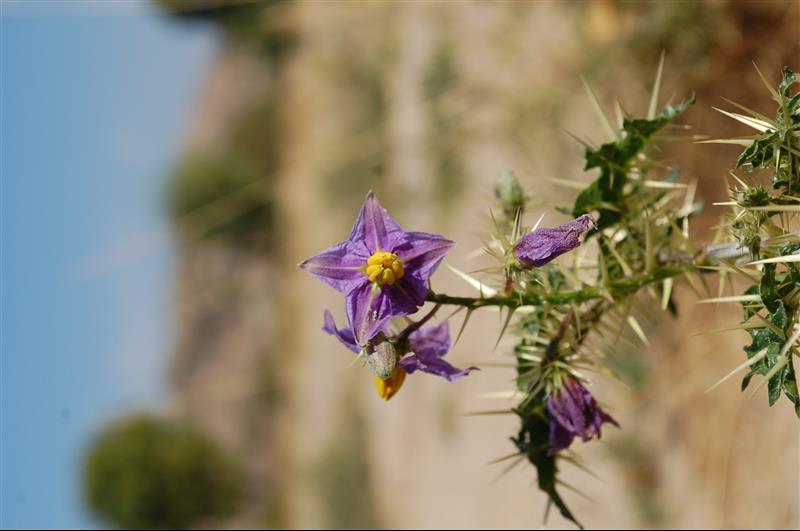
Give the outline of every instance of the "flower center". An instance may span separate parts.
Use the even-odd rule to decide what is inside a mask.
[[[365,274],[369,277],[370,281],[376,283],[380,286],[387,285],[391,286],[405,275],[402,262],[394,253],[377,251],[371,256],[363,270]]]

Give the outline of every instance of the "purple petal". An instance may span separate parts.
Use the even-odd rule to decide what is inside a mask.
[[[553,419],[566,429],[575,435],[585,436],[586,430],[586,424],[584,414],[584,401],[580,389],[585,389],[579,383],[577,387],[569,384],[574,380],[568,380],[562,388],[548,397],[547,407]]]
[[[424,304],[429,291],[427,279],[424,281],[409,275],[406,275],[392,286],[384,286],[382,289],[393,301],[398,312],[406,312],[395,314],[399,316],[408,315],[415,312],[418,308]]]
[[[574,439],[574,435],[562,426],[555,420],[551,419],[550,423],[549,442],[549,446],[548,455],[554,455],[562,450],[569,448]]]
[[[368,277],[363,273],[362,268],[366,263],[368,258],[358,246],[346,241],[334,245],[301,263],[300,267],[313,276],[326,283],[342,293],[348,293],[359,286],[368,283]]]
[[[480,370],[476,367],[472,367],[462,370],[453,366],[441,358],[428,358],[424,359],[414,353],[403,358],[398,362],[398,366],[402,367],[410,374],[417,370],[443,377],[452,383],[466,376],[474,370]]]
[[[333,317],[329,311],[325,309],[324,316],[324,322],[323,331],[334,336],[342,343],[355,353],[359,353],[360,349],[356,343],[352,330],[346,328],[340,329],[337,328]]]
[[[580,437],[585,442],[595,437],[600,438],[602,424],[607,422],[619,426],[615,420],[601,409],[592,395],[577,379],[569,378],[564,383],[562,387],[548,396],[546,404],[551,421],[550,442],[551,452],[556,452],[567,447],[562,445],[567,439],[563,432],[568,433],[571,437],[569,443],[575,437]]]
[[[612,417],[603,411],[595,402],[596,408],[594,417],[592,421],[592,428],[598,439],[600,438],[601,432],[601,427],[605,422],[612,424],[618,428],[620,427],[619,423]]]
[[[386,296],[386,291],[381,289],[374,290],[371,284],[367,283],[347,294],[345,308],[350,326],[354,333],[355,342],[359,345],[365,345],[376,335],[385,328],[391,318],[396,315],[392,311],[393,307],[392,300]]]
[[[462,378],[474,370],[478,370],[475,366],[467,369],[458,369],[441,358],[447,353],[450,346],[449,325],[445,322],[439,325],[423,328],[412,333],[409,338],[414,353],[399,360],[399,366],[403,367],[409,374],[417,370],[443,377],[452,382]]]
[[[612,417],[606,413],[600,410],[598,415],[597,415],[593,424],[598,440],[601,436],[601,428],[602,424],[606,423],[610,423],[620,429],[619,423]]]
[[[591,222],[592,217],[586,214],[574,220],[554,228],[539,228],[522,237],[515,246],[514,253],[518,261],[525,267],[541,267],[561,255],[576,248],[580,245],[580,236],[587,231]]]
[[[349,241],[363,241],[371,254],[380,250],[388,251],[390,244],[390,235],[403,232],[401,228],[380,204],[371,190],[367,195],[351,231]]]
[[[417,356],[427,359],[434,359],[443,357],[448,351],[450,346],[449,323],[447,321],[435,326],[424,327],[412,333],[409,337],[412,349]]]
[[[392,251],[402,260],[406,274],[426,281],[435,271],[444,257],[455,244],[451,241],[438,235],[422,232],[409,232],[404,234],[393,243]]]
[[[369,283],[359,287],[346,295],[346,310],[350,326],[355,333],[356,342],[363,346],[378,333],[384,329],[391,318],[409,315],[415,313],[424,302],[427,289],[423,291],[425,295],[420,296],[420,292],[405,277],[393,285],[375,288]]]

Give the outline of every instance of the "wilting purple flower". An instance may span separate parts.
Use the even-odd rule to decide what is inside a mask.
[[[420,232],[406,232],[398,225],[370,191],[365,200],[348,239],[301,263],[300,267],[344,294],[346,299],[346,314],[357,345],[365,345],[394,317],[412,314],[424,303],[429,290],[429,279],[454,243],[439,235]]]
[[[444,322],[439,325],[424,327],[410,334],[408,340],[411,351],[409,355],[402,357],[396,365],[410,374],[417,370],[442,377],[452,382],[462,378],[478,368],[458,369],[442,359],[451,347],[448,322]],[[354,352],[358,353],[362,350],[357,343],[350,329],[338,329],[332,316],[326,309],[324,316],[324,322],[323,331],[336,337],[341,343]]]
[[[514,255],[522,266],[529,268],[543,266],[562,254],[574,249],[580,245],[580,236],[587,231],[592,221],[591,215],[585,214],[578,218],[556,227],[550,228],[538,228],[519,239],[514,248]]]
[[[547,409],[550,417],[549,454],[553,455],[560,451],[568,448],[577,435],[585,442],[594,437],[600,438],[602,424],[608,422],[618,427],[618,423],[601,409],[592,395],[578,380],[570,377],[564,383],[562,387],[549,395],[547,399]]]

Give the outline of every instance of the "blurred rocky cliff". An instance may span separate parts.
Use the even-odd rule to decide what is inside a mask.
[[[482,399],[480,394],[512,388],[512,370],[495,366],[509,361],[493,351],[498,315],[477,314],[451,355],[459,365],[484,364],[484,371],[457,384],[413,377],[390,403],[376,397],[369,377],[336,341],[320,332],[323,309],[330,308],[340,321],[344,314],[339,295],[298,271],[296,263],[344,237],[367,190],[373,189],[405,228],[442,233],[459,243],[448,261],[464,271],[480,267],[469,257],[487,228],[491,183],[499,172],[512,168],[536,198],[548,224],[564,220],[552,207],[568,201],[574,191],[554,185],[548,178],[585,180],[581,145],[566,133],[600,142],[604,134],[580,81],[584,75],[611,117],[616,99],[631,114],[645,110],[660,53],[667,51],[662,103],[697,91],[698,103],[683,121],[695,129],[673,133],[730,136],[740,131],[710,110],[724,96],[758,109],[769,102],[750,62],[775,75],[783,64],[797,63],[800,8],[793,2],[467,2],[237,2],[160,0],[160,4],[180,23],[217,24],[223,43],[198,98],[185,149],[166,193],[180,252],[175,293],[178,316],[172,378],[177,415],[208,434],[244,465],[245,501],[229,527],[367,527],[527,528],[539,525],[546,504],[525,464],[508,472],[488,462],[514,451],[508,439],[517,429],[512,415],[467,416],[463,413],[509,408],[510,402]],[[598,393],[624,427],[607,433],[603,444],[580,449],[600,480],[576,469],[568,472],[569,483],[592,499],[568,493],[574,510],[588,526],[797,527],[798,517],[798,428],[789,406],[769,409],[758,398],[748,402],[733,382],[708,395],[704,390],[740,361],[743,335],[694,336],[696,332],[723,327],[738,320],[738,312],[694,307],[687,289],[677,320],[654,313],[649,325],[653,347],[621,352],[617,364],[630,389],[599,378]],[[680,160],[685,180],[696,179],[707,204],[724,197],[724,176],[736,157],[735,150],[675,141],[664,155]],[[470,289],[443,267],[434,279],[437,289],[464,293]],[[710,239],[718,213],[711,208],[694,229],[696,238]],[[567,525],[551,515],[551,527]]]

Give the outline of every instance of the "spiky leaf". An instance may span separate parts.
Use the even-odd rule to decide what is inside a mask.
[[[600,176],[596,180],[580,193],[575,202],[572,213],[576,217],[596,210],[600,212],[598,226],[601,230],[619,220],[625,213],[625,204],[623,200],[624,189],[631,164],[637,156],[661,129],[673,121],[695,101],[694,94],[690,98],[674,106],[667,106],[659,115],[652,119],[634,118],[626,118],[623,122],[622,128],[616,141],[604,144],[597,149],[587,148],[585,154],[585,170],[600,168]]]
[[[514,411],[521,417],[521,427],[517,437],[512,439],[517,448],[524,454],[537,471],[537,482],[539,489],[546,493],[551,501],[559,510],[562,516],[582,529],[584,528],[576,519],[556,489],[557,458],[548,454],[549,420],[544,408],[544,396],[541,392],[537,397],[533,397],[530,403],[539,404],[532,407],[521,406]]]

